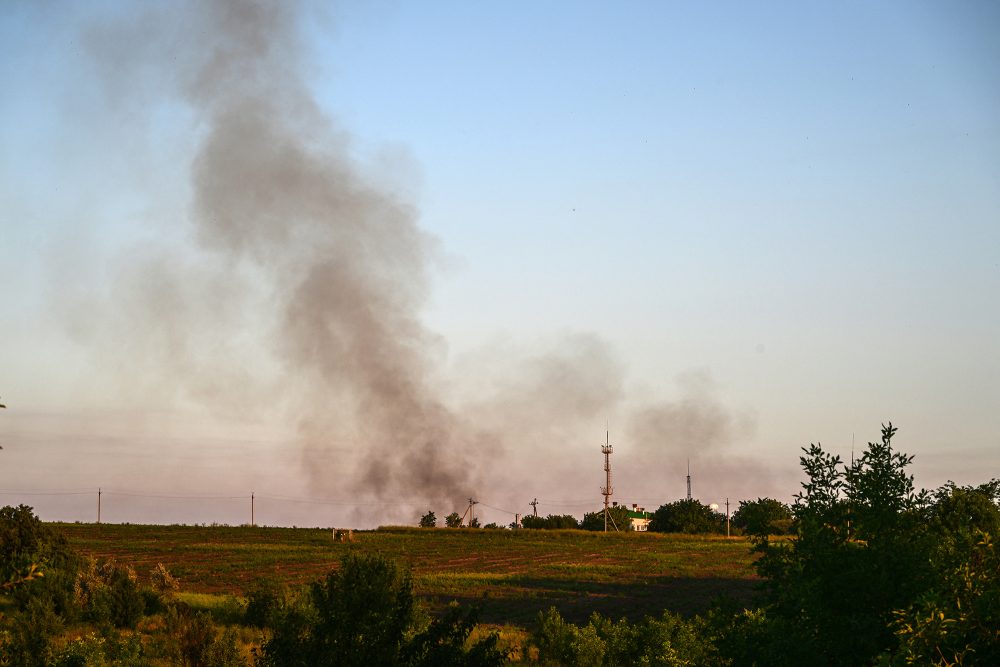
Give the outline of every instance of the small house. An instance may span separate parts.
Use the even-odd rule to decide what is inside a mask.
[[[647,531],[652,517],[652,513],[646,511],[644,507],[640,507],[636,504],[632,504],[631,508],[628,512],[628,516],[631,523],[632,530],[642,532]]]

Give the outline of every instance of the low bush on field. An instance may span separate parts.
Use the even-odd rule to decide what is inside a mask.
[[[475,614],[452,607],[440,618],[423,626],[416,611],[409,574],[390,561],[378,556],[349,555],[341,561],[341,567],[310,587],[308,596],[281,609],[273,626],[273,635],[259,652],[260,664],[278,666],[371,665],[446,666],[450,665],[481,666],[501,665],[507,662],[507,653],[497,648],[497,636],[492,634],[467,646],[467,641],[475,623]]]
[[[533,644],[537,647],[539,660],[544,664],[569,667],[627,665],[662,665],[666,667],[689,665],[705,665],[715,662],[716,654],[714,646],[705,636],[703,623],[698,620],[688,621],[678,615],[666,612],[659,618],[648,617],[635,624],[623,619],[616,622],[595,613],[584,627],[566,622],[554,607],[540,614],[537,628],[532,638]]]

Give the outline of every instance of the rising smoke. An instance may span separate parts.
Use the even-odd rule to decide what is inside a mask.
[[[190,240],[195,252],[142,247],[117,263],[115,283],[102,304],[91,304],[106,328],[82,333],[82,339],[115,341],[100,348],[131,379],[157,377],[156,391],[171,391],[218,406],[260,405],[270,391],[279,393],[282,413],[295,421],[302,460],[316,492],[329,496],[328,451],[350,449],[347,489],[357,499],[410,498],[452,507],[470,494],[493,492],[510,481],[499,476],[496,462],[519,446],[507,434],[529,432],[532,454],[554,448],[581,471],[580,479],[597,478],[594,455],[605,420],[631,414],[626,432],[642,455],[683,452],[693,441],[716,451],[743,431],[711,392],[693,392],[679,402],[634,408],[625,397],[624,372],[605,343],[591,336],[570,337],[550,351],[511,354],[482,385],[480,394],[453,406],[439,390],[438,340],[422,322],[436,242],[418,227],[416,212],[369,177],[352,161],[348,139],[320,109],[303,76],[308,64],[300,33],[304,9],[294,2],[232,1],[176,3],[127,23],[109,22],[93,32],[91,41],[114,105],[131,108],[128,89],[182,106],[193,116],[192,132],[197,138],[190,170]],[[264,330],[263,340],[247,333]],[[565,457],[570,442],[575,457]]]

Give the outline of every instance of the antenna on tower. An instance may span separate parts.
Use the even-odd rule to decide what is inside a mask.
[[[601,492],[604,497],[604,519],[605,523],[604,530],[606,533],[608,528],[609,508],[609,501],[613,493],[611,467],[610,460],[610,456],[613,452],[613,448],[610,444],[609,437],[609,430],[606,430],[606,444],[601,448],[605,461],[604,467],[606,474],[606,485],[601,488]]]
[[[688,459],[687,466],[687,475],[686,479],[687,487],[687,500],[690,501],[692,500],[691,482],[690,465],[690,459]]]

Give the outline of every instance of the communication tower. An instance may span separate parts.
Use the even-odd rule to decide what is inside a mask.
[[[690,459],[688,459],[687,466],[687,475],[686,479],[687,487],[687,495],[686,497],[688,501],[692,500],[691,482],[690,465]]]
[[[606,444],[600,449],[604,455],[604,469],[606,473],[606,485],[601,488],[601,492],[604,497],[604,530],[606,533],[608,528],[609,506],[610,498],[613,494],[611,466],[610,463],[610,456],[613,452],[613,448],[610,444],[609,439],[609,432],[606,430]]]

